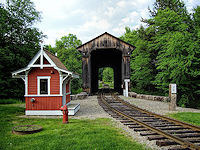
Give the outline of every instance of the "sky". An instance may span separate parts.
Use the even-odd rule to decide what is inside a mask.
[[[155,0],[32,0],[34,3],[37,10],[41,12],[41,21],[34,25],[38,28],[48,37],[44,39],[44,44],[50,44],[54,47],[56,39],[59,40],[62,36],[66,36],[70,33],[75,35],[84,43],[88,41],[105,32],[107,32],[117,37],[121,36],[125,31],[125,26],[129,27],[133,29],[139,28],[141,24],[141,18],[148,18],[149,16],[148,7],[152,8],[152,6]],[[184,1],[190,13],[193,8],[200,4],[200,0],[184,0]]]

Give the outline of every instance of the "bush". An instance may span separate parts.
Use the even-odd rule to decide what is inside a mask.
[[[21,103],[23,101],[16,99],[0,99],[0,104],[12,104]]]

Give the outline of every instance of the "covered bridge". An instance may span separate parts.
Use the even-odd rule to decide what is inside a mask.
[[[115,91],[120,93],[121,95],[124,91],[124,95],[127,92],[128,88],[128,83],[130,80],[130,57],[131,53],[135,48],[134,46],[110,34],[106,32],[105,33],[93,39],[78,47],[76,48],[81,52],[82,56],[82,70],[83,90],[86,92],[90,94],[94,94],[99,91],[98,90],[98,72],[99,68],[105,67],[109,67],[113,68],[114,74],[114,89]]]

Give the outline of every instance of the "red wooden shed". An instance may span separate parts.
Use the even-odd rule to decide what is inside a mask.
[[[25,84],[25,94],[26,110],[25,114],[28,115],[62,115],[62,112],[60,111],[60,107],[70,102],[70,80],[73,78],[78,78],[78,75],[75,74],[67,70],[67,69],[61,61],[54,55],[48,51],[41,48],[41,49],[34,57],[25,68],[12,72],[12,76],[15,78],[21,78],[24,80]]]

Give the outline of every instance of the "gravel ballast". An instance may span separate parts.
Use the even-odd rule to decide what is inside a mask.
[[[150,100],[138,99],[129,97],[119,96],[123,99],[127,101],[131,104],[133,104],[143,109],[145,109],[152,112],[159,114],[164,115],[172,113],[185,112],[200,112],[200,110],[198,109],[186,108],[178,107],[177,106],[176,111],[169,111],[169,103],[165,102],[155,101]]]

